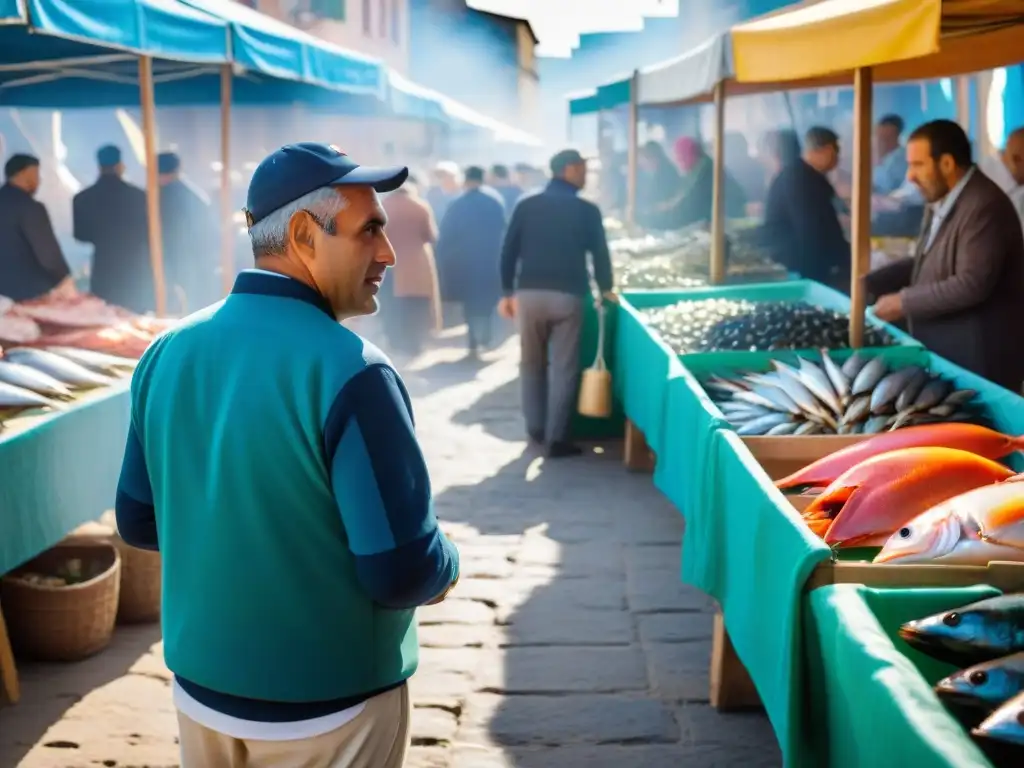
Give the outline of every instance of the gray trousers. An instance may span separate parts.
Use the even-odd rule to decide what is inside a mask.
[[[559,291],[525,290],[516,293],[521,350],[521,364],[520,369],[523,410],[528,434],[543,438],[548,443],[566,441],[578,394],[580,335],[583,316],[583,298]]]

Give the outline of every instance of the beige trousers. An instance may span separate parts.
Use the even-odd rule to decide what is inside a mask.
[[[403,685],[367,701],[363,710],[357,717],[335,730],[314,738],[291,741],[264,741],[235,739],[206,728],[178,712],[182,768],[401,768],[409,745],[411,709],[408,686]]]

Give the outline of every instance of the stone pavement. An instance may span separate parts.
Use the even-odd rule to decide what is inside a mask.
[[[777,745],[763,713],[719,715],[707,703],[712,605],[704,595],[678,583],[682,523],[677,512],[653,489],[650,478],[623,471],[617,445],[598,446],[580,458],[546,463],[524,444],[518,412],[514,345],[511,341],[479,365],[460,361],[459,338],[423,356],[404,372],[415,401],[418,428],[432,472],[438,517],[462,550],[462,579],[449,601],[420,613],[421,664],[410,684],[415,706],[410,768],[606,768],[751,768],[781,765]],[[23,665],[23,703],[0,712],[0,768],[177,767],[174,716],[156,628],[119,628],[113,646],[98,657],[72,666]]]

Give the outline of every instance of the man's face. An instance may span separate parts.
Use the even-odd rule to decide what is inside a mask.
[[[343,189],[347,204],[328,227],[318,226],[309,215],[296,214],[293,223],[298,219],[298,225],[291,228],[293,236],[291,245],[305,264],[319,292],[329,301],[338,319],[376,313],[379,307],[376,296],[384,279],[387,268],[395,264],[395,253],[384,231],[387,218],[376,192],[371,187],[350,187]]]
[[[579,189],[583,189],[586,185],[587,169],[587,164],[584,160],[583,162],[567,166],[564,175],[565,180]]]
[[[946,155],[938,161],[932,159],[930,141],[926,139],[917,139],[907,142],[907,160],[908,166],[907,179],[918,187],[927,202],[932,203],[942,199],[951,189],[942,172],[941,165],[943,161],[952,161]]]
[[[17,177],[19,185],[30,195],[35,196],[41,184],[40,168],[37,164],[24,169],[19,173]]]
[[[1016,183],[1020,185],[1024,185],[1024,132],[1012,134],[1008,140],[1002,156],[1004,164]]]
[[[899,143],[899,135],[894,126],[886,124],[878,124],[875,130],[875,138],[876,160],[880,159],[898,147]]]
[[[835,169],[839,164],[840,152],[840,148],[838,144],[822,147],[819,151],[821,156],[822,170],[823,173],[829,173]]]

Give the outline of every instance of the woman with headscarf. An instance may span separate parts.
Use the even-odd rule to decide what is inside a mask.
[[[673,144],[676,161],[683,173],[682,181],[677,199],[672,202],[671,212],[677,228],[700,222],[711,222],[714,193],[714,163],[699,142],[689,137],[681,137]],[[723,171],[725,216],[733,219],[745,217],[746,197],[743,190],[728,171]]]
[[[672,229],[676,227],[672,214],[672,209],[678,198],[682,180],[679,170],[671,161],[662,145],[653,140],[643,144],[638,153],[638,173],[636,199],[636,222],[643,227],[649,229]]]

